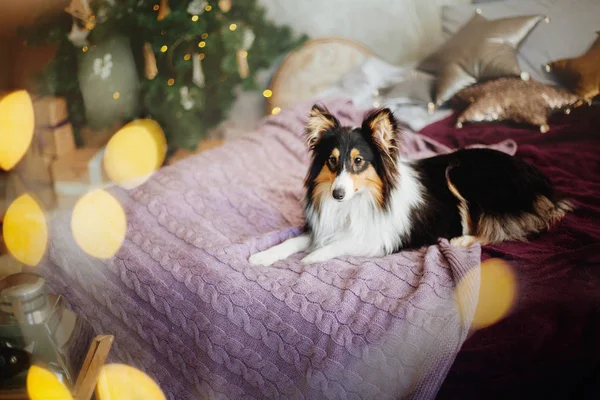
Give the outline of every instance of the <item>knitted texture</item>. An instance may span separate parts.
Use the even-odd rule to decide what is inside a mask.
[[[51,241],[47,258],[39,269],[53,290],[64,295],[75,312],[89,320],[96,332],[116,335],[110,361],[128,363],[150,374],[159,384],[169,399],[360,399],[433,398],[466,337],[478,291],[478,278],[469,285],[467,308],[459,314],[453,289],[465,274],[480,265],[480,246],[458,249],[441,239],[438,245],[379,258],[342,257],[323,264],[305,266],[300,263],[301,253],[271,268],[252,267],[247,260],[250,255],[298,234],[302,223],[302,182],[310,158],[301,135],[311,104],[305,104],[266,119],[256,133],[160,170],[145,184],[129,192],[116,188],[110,190],[126,209],[127,231],[125,242],[112,260],[99,260],[82,253],[70,233],[70,215],[57,215],[51,223]],[[408,158],[423,157],[451,150],[416,133],[406,132],[403,150]],[[342,100],[329,100],[325,105],[345,124],[359,125],[365,112]],[[512,154],[516,150],[513,141],[495,147]]]

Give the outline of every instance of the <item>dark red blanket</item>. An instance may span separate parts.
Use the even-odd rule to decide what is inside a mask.
[[[514,309],[508,317],[493,326],[474,333],[463,346],[439,394],[439,399],[538,398],[600,398],[600,327],[600,106],[585,106],[567,115],[555,116],[551,122],[551,129],[546,135],[527,127],[498,124],[470,125],[458,130],[454,126],[454,116],[425,128],[422,133],[453,148],[479,143],[491,144],[510,137],[518,143],[518,155],[540,168],[555,184],[557,188],[574,199],[578,209],[549,232],[527,243],[510,243],[484,247],[483,258],[500,257],[510,262],[518,274],[519,296]]]

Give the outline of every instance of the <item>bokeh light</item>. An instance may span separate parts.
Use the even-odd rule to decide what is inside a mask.
[[[141,119],[130,122],[114,134],[106,146],[104,156],[104,168],[109,178],[115,183],[122,187],[130,189],[142,183],[163,164],[166,155],[167,145],[164,133],[160,126],[156,121],[149,119]]]
[[[35,266],[39,263],[45,252],[48,240],[48,230],[46,221],[43,210],[37,202],[28,194],[23,194],[12,202],[6,212],[3,222],[3,235],[6,246],[11,255],[20,262],[30,266]]]
[[[462,313],[469,308],[465,303],[468,298],[467,292],[473,284],[474,279],[478,273],[480,278],[479,292],[471,326],[471,330],[477,330],[488,327],[498,322],[507,316],[515,303],[518,290],[516,277],[510,264],[500,259],[494,258],[482,262],[480,268],[469,271],[458,284],[457,289],[458,300],[464,303],[459,305]]]
[[[27,391],[30,400],[69,400],[74,399],[66,386],[51,372],[38,366],[33,365],[28,370],[26,383]]]
[[[271,90],[269,89],[267,89],[263,91],[263,96],[266,98],[270,98],[272,95],[273,94]]]
[[[20,90],[8,94],[0,100],[0,168],[7,170],[12,169],[21,159],[27,151],[32,141],[34,130],[34,111],[32,101],[30,95],[24,90]]]
[[[166,399],[165,395],[157,384],[147,375],[141,371],[128,365],[120,364],[109,364],[102,367],[99,376],[96,391],[98,400],[132,400],[136,399],[145,400],[162,400]]]
[[[83,251],[96,258],[105,259],[112,257],[120,248],[124,240],[126,232],[127,226],[125,213],[121,205],[114,197],[104,190],[95,190],[85,195],[79,199],[74,208],[71,219],[71,228],[74,239]]]

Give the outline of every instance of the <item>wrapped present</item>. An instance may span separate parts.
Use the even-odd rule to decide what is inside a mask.
[[[9,205],[18,197],[26,193],[34,197],[44,211],[49,211],[56,207],[56,202],[50,169],[51,160],[47,157],[39,153],[38,148],[31,146],[21,160],[11,171],[2,173],[0,177],[0,218],[5,212]]]
[[[51,128],[36,128],[36,133],[37,144],[42,154],[50,158],[61,157],[75,150],[76,146],[73,133],[73,126],[69,123]]]
[[[53,161],[51,169],[54,182],[54,190],[57,200],[57,206],[60,208],[69,208],[73,207],[79,198],[86,193],[95,189],[110,186],[110,181],[105,172],[103,166],[103,162],[104,148],[80,148]]]
[[[72,152],[76,147],[72,125],[68,122],[68,111],[66,99],[60,97],[44,96],[37,99],[33,102],[34,106],[36,131],[35,132],[36,144],[39,148],[41,153],[50,158],[61,157],[66,154]]]
[[[58,126],[68,122],[68,106],[65,98],[50,96],[42,96],[35,99],[33,103],[35,115],[35,127],[45,128]]]

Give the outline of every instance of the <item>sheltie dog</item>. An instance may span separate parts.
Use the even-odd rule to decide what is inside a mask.
[[[379,257],[410,248],[436,244],[439,238],[449,239],[452,245],[467,247],[477,242],[484,245],[513,240],[526,241],[529,236],[546,230],[573,209],[571,202],[558,196],[549,180],[538,169],[517,157],[489,149],[461,149],[451,153],[414,161],[404,161],[399,152],[401,133],[398,122],[390,110],[386,108],[375,110],[368,114],[360,127],[341,126],[338,120],[325,108],[314,104],[306,128],[306,139],[313,156],[305,181],[304,233],[249,258],[250,264],[267,266],[299,252],[309,252],[301,261],[308,264],[322,262],[342,256]]]

